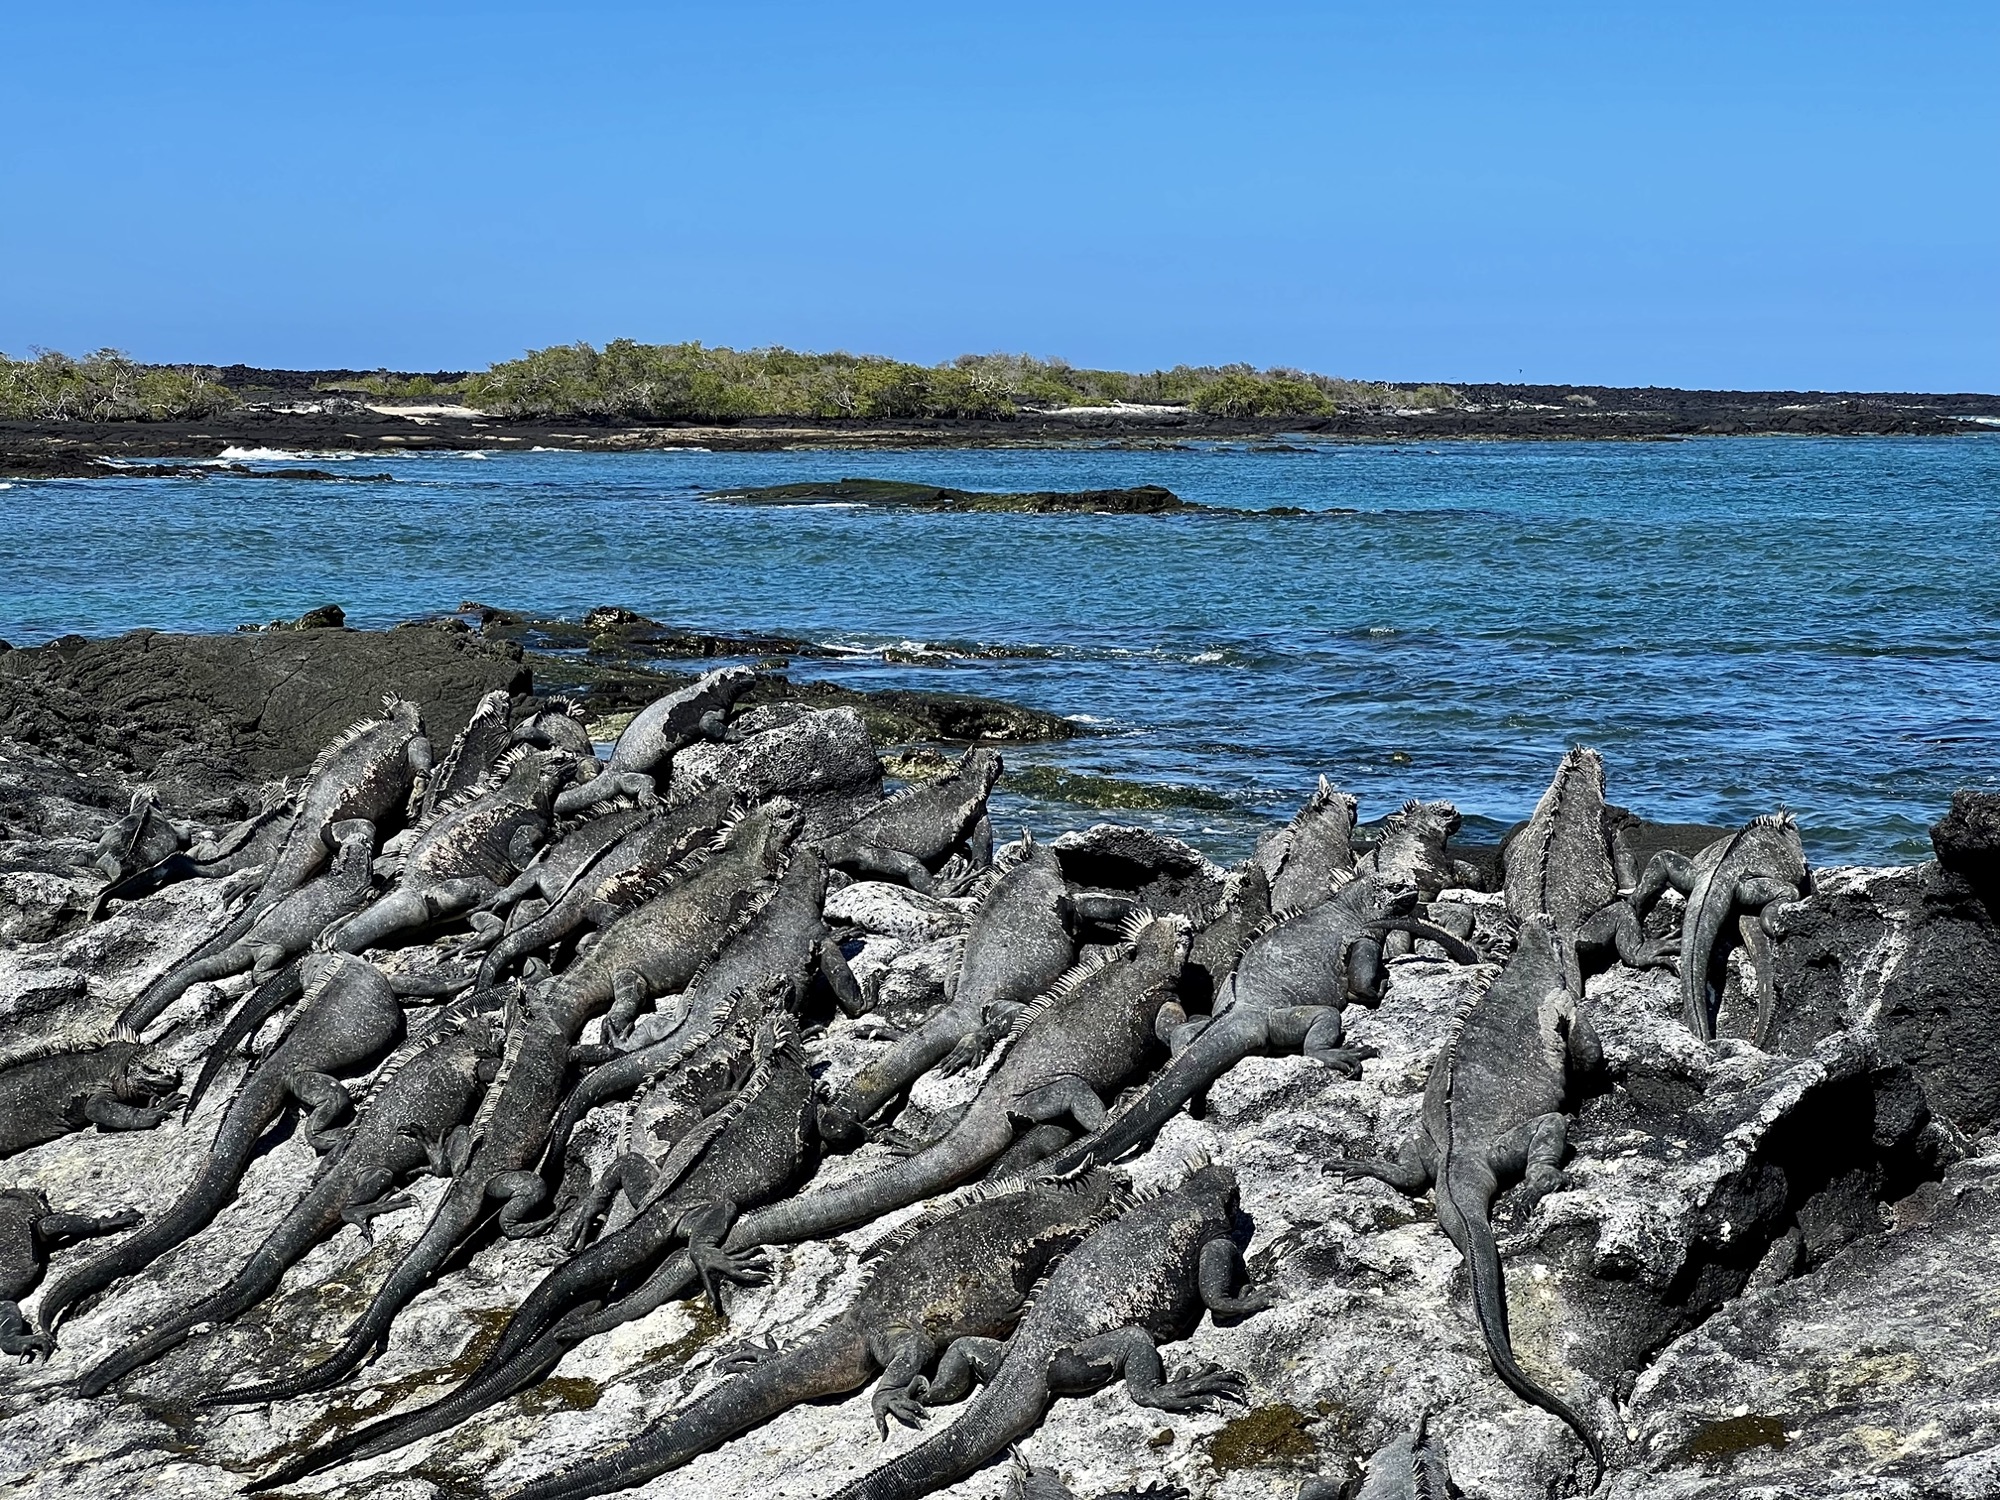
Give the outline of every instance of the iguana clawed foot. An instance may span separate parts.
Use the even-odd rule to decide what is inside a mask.
[[[1346,1077],[1356,1079],[1362,1076],[1363,1064],[1366,1060],[1379,1057],[1379,1050],[1371,1046],[1360,1046],[1348,1048],[1329,1048],[1308,1050],[1307,1055]]]
[[[699,1274],[713,1309],[719,1314],[724,1312],[720,1283],[725,1280],[740,1285],[753,1286],[767,1283],[773,1274],[768,1257],[761,1248],[740,1252],[732,1252],[713,1246],[690,1246],[690,1256]]]
[[[918,1375],[907,1386],[876,1391],[870,1402],[880,1439],[886,1440],[888,1436],[888,1419],[892,1417],[900,1424],[911,1429],[919,1429],[928,1420],[930,1409],[925,1400],[929,1390],[928,1380]]]
[[[777,1356],[781,1351],[775,1337],[767,1334],[762,1344],[753,1339],[743,1340],[720,1352],[715,1362],[715,1369],[722,1375],[737,1375],[764,1363]]]
[[[1174,1413],[1216,1409],[1229,1400],[1248,1406],[1247,1380],[1241,1373],[1219,1366],[1207,1365],[1164,1385],[1149,1404]]]
[[[887,1020],[873,1017],[866,1017],[853,1022],[849,1034],[866,1040],[881,1041],[894,1041],[905,1035],[905,1029]]]

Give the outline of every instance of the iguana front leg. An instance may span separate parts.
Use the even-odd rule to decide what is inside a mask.
[[[1540,1115],[1495,1140],[1486,1154],[1487,1165],[1501,1182],[1516,1176],[1520,1178],[1519,1196],[1524,1208],[1530,1208],[1544,1196],[1569,1185],[1568,1177],[1559,1170],[1566,1146],[1567,1117],[1559,1112]]]
[[[644,975],[635,969],[620,969],[613,977],[613,1001],[603,1023],[603,1035],[622,1050],[634,1024],[650,997],[650,992]]]
[[[1639,883],[1627,896],[1636,915],[1642,920],[1669,887],[1685,896],[1690,893],[1695,882],[1696,874],[1692,861],[1676,851],[1663,850],[1652,857],[1641,876]]]
[[[135,1226],[143,1221],[144,1215],[140,1211],[129,1209],[102,1216],[61,1213],[47,1214],[35,1222],[34,1231],[37,1239],[47,1244],[105,1236]]]
[[[84,1116],[102,1130],[145,1130],[157,1127],[180,1107],[186,1095],[178,1091],[161,1099],[154,1105],[141,1107],[127,1104],[119,1099],[108,1084],[87,1098],[83,1107]]]
[[[20,1358],[25,1361],[31,1361],[39,1356],[45,1357],[54,1349],[54,1340],[47,1334],[33,1331],[17,1304],[10,1300],[0,1300],[0,1355]]]
[[[1017,1100],[1012,1109],[1020,1118],[1034,1124],[1049,1123],[1068,1117],[1087,1133],[1097,1131],[1103,1124],[1108,1114],[1096,1091],[1083,1079],[1072,1076],[1052,1080]]]
[[[357,1177],[351,1200],[341,1213],[341,1220],[357,1228],[365,1244],[374,1245],[372,1219],[381,1214],[413,1206],[415,1201],[409,1194],[392,1192],[396,1175],[385,1166],[366,1169]]]
[[[1410,1196],[1418,1196],[1430,1189],[1435,1179],[1436,1161],[1428,1147],[1426,1137],[1420,1133],[1403,1144],[1393,1158],[1356,1161],[1336,1161],[1328,1164],[1327,1171],[1350,1179],[1369,1178],[1381,1181]]]
[[[884,1369],[869,1400],[879,1435],[884,1441],[888,1436],[888,1422],[891,1417],[907,1428],[918,1429],[926,1418],[926,1387],[923,1372],[937,1354],[935,1343],[918,1328],[901,1324],[878,1341],[883,1347],[872,1350]]]
[[[1001,1340],[977,1336],[966,1336],[953,1341],[939,1358],[936,1375],[927,1381],[910,1383],[911,1394],[925,1409],[968,1400],[976,1387],[990,1383],[1005,1356],[1006,1346]]]
[[[1152,1336],[1139,1327],[1129,1326],[1084,1340],[1072,1348],[1058,1352],[1048,1367],[1050,1390],[1066,1394],[1088,1394],[1121,1377],[1136,1405],[1173,1412],[1209,1410],[1231,1400],[1247,1405],[1246,1380],[1240,1373],[1214,1366],[1201,1367],[1180,1378],[1169,1380]]]
[[[735,1205],[728,1203],[710,1203],[693,1208],[684,1215],[681,1229],[687,1240],[687,1253],[699,1276],[715,1312],[723,1314],[719,1282],[724,1279],[742,1285],[759,1285],[771,1280],[767,1257],[759,1247],[744,1251],[725,1251],[721,1243],[736,1219]]]
[[[983,808],[966,838],[965,843],[974,866],[983,869],[991,866],[994,836],[990,817]]]
[[[1775,1013],[1776,994],[1772,961],[1773,957],[1772,937],[1763,913],[1747,913],[1739,918],[1739,928],[1753,976],[1756,993],[1756,1016],[1751,1038],[1752,1044],[1762,1049],[1766,1047]]]
[[[1033,1166],[1066,1147],[1077,1137],[1072,1129],[1059,1123],[1050,1122],[1035,1125],[1025,1132],[995,1160],[984,1176],[984,1181],[1000,1181],[1010,1177],[1024,1175]]]
[[[580,1250],[601,1221],[607,1216],[618,1193],[622,1190],[635,1210],[651,1192],[657,1177],[653,1164],[638,1153],[625,1153],[596,1179],[585,1199],[571,1236],[571,1250]]]
[[[1211,1313],[1226,1316],[1245,1316],[1275,1305],[1278,1300],[1274,1292],[1248,1285],[1249,1278],[1240,1247],[1232,1239],[1218,1238],[1209,1241],[1202,1247],[1198,1268],[1198,1287],[1203,1303]]]
[[[930,894],[933,882],[931,874],[924,864],[908,853],[884,846],[864,844],[856,847],[848,857],[839,861],[840,866],[862,875],[892,880],[900,880],[919,893]]]
[[[340,1145],[340,1134],[332,1129],[334,1122],[350,1112],[352,1102],[348,1091],[340,1082],[329,1075],[317,1072],[303,1072],[286,1079],[286,1090],[310,1111],[302,1128],[317,1154],[326,1155]]]
[[[816,971],[842,1012],[850,1018],[858,1018],[871,1009],[869,997],[865,996],[839,943],[830,934],[821,938],[815,948]]]
[[[1635,969],[1659,968],[1675,972],[1680,944],[1678,935],[1654,941],[1645,938],[1638,915],[1630,901],[1618,899],[1592,915],[1578,929],[1577,940],[1579,947],[1614,951],[1622,963]]]

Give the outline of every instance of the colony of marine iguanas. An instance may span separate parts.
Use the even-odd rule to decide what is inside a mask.
[[[675,778],[690,746],[733,741],[753,672],[726,666],[638,713],[601,766],[575,713],[491,694],[438,759],[414,704],[390,698],[242,825],[197,836],[142,793],[99,842],[89,920],[187,881],[215,882],[219,925],[190,952],[163,954],[112,1028],[0,1057],[0,1158],[78,1130],[151,1131],[232,1074],[233,1092],[174,1200],[97,1218],[56,1211],[32,1183],[0,1190],[0,1353],[59,1363],[65,1325],[211,1223],[232,1200],[271,1128],[291,1118],[322,1161],[311,1183],[226,1279],[73,1373],[80,1394],[116,1400],[122,1381],[260,1305],[324,1241],[415,1207],[408,1186],[426,1174],[449,1180],[419,1237],[365,1275],[356,1312],[329,1353],[302,1347],[291,1369],[185,1393],[196,1408],[281,1402],[340,1383],[393,1340],[409,1303],[492,1234],[547,1244],[547,1274],[513,1290],[500,1334],[442,1396],[317,1438],[250,1483],[264,1489],[404,1447],[539,1383],[577,1346],[690,1295],[726,1320],[734,1292],[777,1276],[774,1253],[923,1207],[877,1244],[867,1282],[800,1344],[738,1344],[717,1365],[728,1378],[620,1442],[514,1492],[534,1500],[573,1500],[639,1486],[802,1405],[863,1390],[878,1433],[935,1422],[928,1438],[840,1489],[841,1500],[915,1500],[1014,1452],[1017,1495],[1070,1493],[1018,1450],[1058,1399],[1122,1383],[1132,1402],[1168,1415],[1247,1401],[1245,1376],[1172,1353],[1204,1316],[1242,1321],[1279,1302],[1267,1275],[1249,1276],[1237,1179],[1255,1164],[1190,1158],[1176,1181],[1136,1191],[1120,1166],[1248,1056],[1298,1054],[1342,1077],[1360,1077],[1378,1054],[1347,1039],[1342,1012],[1379,1004],[1396,963],[1418,952],[1482,976],[1431,1063],[1418,1134],[1395,1161],[1330,1161],[1329,1172],[1435,1194],[1437,1228],[1461,1254],[1495,1379],[1569,1425],[1590,1468],[1606,1461],[1592,1418],[1515,1357],[1492,1212],[1503,1192],[1525,1205],[1564,1186],[1565,1119],[1600,1067],[1583,981],[1610,966],[1678,968],[1687,1027],[1709,1043],[1731,947],[1747,948],[1762,1035],[1771,1024],[1770,914],[1813,888],[1795,825],[1776,815],[1706,844],[1639,855],[1593,751],[1574,748],[1490,872],[1454,854],[1452,804],[1412,801],[1369,826],[1325,778],[1296,816],[1190,910],[1067,871],[1056,847],[1027,833],[997,849],[987,798],[1004,773],[999,751],[975,746],[947,774],[857,809],[829,833],[794,798]],[[891,1027],[849,964],[860,934],[833,914],[833,896],[858,886],[967,914],[928,1015]],[[1378,1452],[1361,1494],[1446,1494],[1436,1421]],[[237,997],[187,1101],[163,1046],[216,984]],[[879,1051],[837,1086],[814,1077],[805,1039],[830,1024],[879,1040]],[[904,1102],[926,1074],[973,1076],[969,1100],[929,1119]],[[901,1159],[822,1184],[823,1163],[886,1141]],[[1453,894],[1492,887],[1505,898],[1498,926]],[[593,1117],[613,1121],[608,1158],[577,1147]],[[1686,898],[1678,934],[1662,934],[1655,908],[1671,890]]]

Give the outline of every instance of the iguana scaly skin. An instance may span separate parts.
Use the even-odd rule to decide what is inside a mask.
[[[557,696],[548,700],[547,706],[530,714],[514,727],[512,738],[514,743],[564,751],[583,761],[594,763],[594,747],[586,726],[587,714],[581,704],[566,696]],[[584,779],[598,773],[586,765]]]
[[[1060,1171],[1086,1160],[1111,1161],[1147,1140],[1179,1109],[1246,1056],[1296,1050],[1352,1078],[1375,1049],[1345,1047],[1341,1011],[1348,996],[1347,954],[1359,941],[1393,930],[1410,930],[1443,944],[1458,962],[1476,962],[1477,953],[1448,934],[1408,917],[1415,893],[1370,874],[1346,876],[1326,901],[1299,913],[1278,916],[1269,930],[1252,939],[1220,993],[1213,1017],[1186,1023],[1171,1037],[1172,1059],[1127,1108],[1096,1133],[1053,1157],[1049,1165]]]
[[[803,1403],[847,1394],[880,1374],[870,1406],[884,1436],[889,1418],[916,1425],[929,1384],[924,1375],[959,1338],[1006,1338],[1026,1307],[1028,1294],[1049,1266],[1127,1204],[1118,1178],[1095,1170],[1080,1178],[986,1184],[941,1204],[876,1247],[882,1261],[847,1309],[789,1350],[744,1344],[717,1363],[729,1378],[628,1445],[522,1487],[509,1500],[578,1500],[640,1485]]]
[[[296,813],[252,907],[258,910],[299,888],[324,866],[331,851],[325,836],[334,824],[358,817],[378,824],[405,808],[417,779],[430,769],[431,753],[417,705],[392,696],[384,698],[386,718],[359,722],[331,743],[316,759],[298,796]]]
[[[963,1399],[978,1376],[986,1385],[951,1426],[838,1492],[835,1500],[916,1500],[969,1475],[1037,1427],[1057,1394],[1091,1392],[1121,1377],[1136,1405],[1184,1413],[1243,1398],[1242,1376],[1210,1367],[1170,1381],[1155,1346],[1190,1334],[1204,1311],[1242,1316],[1272,1305],[1267,1293],[1232,1293],[1243,1274],[1242,1252],[1235,1240],[1236,1178],[1225,1166],[1202,1165],[1180,1185],[1097,1229],[1055,1267],[1008,1344],[963,1338],[948,1351],[927,1393],[930,1404]]]
[[[515,750],[476,788],[462,793],[413,833],[402,852],[395,885],[381,899],[326,934],[326,943],[340,951],[358,954],[396,934],[462,913],[510,883],[531,860],[548,833],[556,791],[572,772],[574,762],[557,752]]]
[[[1072,971],[1023,1012],[1005,1052],[967,1109],[941,1138],[900,1163],[828,1190],[798,1197],[748,1216],[729,1237],[732,1249],[825,1237],[965,1183],[999,1160],[1013,1142],[1017,1121],[1038,1124],[1072,1120],[1086,1132],[1100,1128],[1106,1116],[1101,1096],[1131,1076],[1155,1042],[1163,1042],[1186,1018],[1174,995],[1189,936],[1182,918],[1145,915],[1133,921],[1125,944],[1102,961]]]
[[[1005,768],[998,752],[983,747],[968,750],[950,775],[901,791],[877,804],[849,827],[822,840],[817,848],[829,865],[855,874],[903,881],[921,893],[931,890],[933,873],[955,850],[964,849],[977,867],[991,863],[992,833],[986,798]]]
[[[128,1028],[118,1028],[107,1042],[57,1042],[0,1065],[0,1159],[95,1124],[102,1130],[153,1129],[178,1108],[181,1073],[162,1053],[140,1041]]]
[[[1075,1493],[1064,1483],[1056,1470],[1033,1465],[1017,1448],[1009,1474],[1008,1500],[1077,1500]],[[1190,1491],[1177,1483],[1155,1480],[1145,1485],[1097,1495],[1093,1500],[1190,1500]],[[1328,1500],[1338,1500],[1337,1492]]]
[[[385,1452],[464,1420],[477,1411],[540,1380],[582,1336],[605,1330],[624,1319],[603,1317],[601,1300],[585,1300],[656,1262],[678,1239],[686,1241],[649,1311],[699,1278],[714,1292],[713,1277],[758,1281],[764,1274],[718,1246],[738,1208],[780,1194],[812,1166],[811,1080],[792,1018],[781,1012],[766,1020],[758,1035],[758,1068],[737,1096],[678,1144],[663,1164],[634,1220],[552,1271],[528,1297],[485,1362],[457,1390],[424,1409],[377,1423],[315,1450],[258,1481],[256,1490],[285,1485],[328,1465]],[[545,1336],[559,1317],[574,1309],[565,1334]]]
[[[516,1003],[499,1075],[475,1122],[476,1141],[418,1242],[402,1257],[334,1354],[295,1375],[206,1397],[209,1402],[235,1404],[282,1399],[334,1383],[356,1367],[386,1336],[395,1318],[484,1217],[489,1197],[505,1200],[498,1216],[503,1234],[531,1233],[546,1188],[533,1166],[540,1159],[569,1071],[569,1053],[584,1025],[618,1002],[636,1009],[654,995],[680,989],[765,895],[800,826],[796,808],[779,798],[738,820],[700,867],[620,916],[563,975],[536,986]]]
[[[1455,1494],[1444,1453],[1428,1432],[1428,1413],[1413,1431],[1397,1435],[1377,1450],[1366,1463],[1364,1479],[1354,1500],[1451,1500]]]
[[[1182,973],[1181,992],[1185,1005],[1202,1010],[1210,1010],[1252,939],[1270,926],[1274,911],[1269,880],[1263,868],[1253,860],[1227,876],[1220,897],[1192,919],[1194,927],[1188,959]]]
[[[63,1277],[44,1293],[38,1309],[39,1327],[50,1332],[62,1314],[82,1299],[139,1270],[207,1225],[228,1202],[262,1135],[295,1102],[310,1110],[304,1126],[308,1139],[323,1153],[334,1143],[326,1132],[350,1105],[346,1089],[332,1075],[374,1064],[401,1038],[405,1018],[387,979],[370,965],[344,955],[314,954],[301,961],[307,970],[307,995],[283,1040],[249,1071],[228,1107],[201,1168],[173,1204],[124,1241]]]
[[[109,899],[129,900],[149,894],[172,882],[194,878],[219,878],[246,871],[265,869],[272,863],[285,840],[297,810],[296,796],[280,783],[266,788],[262,809],[252,817],[227,828],[218,836],[173,853],[101,890],[90,914],[94,921]]]
[[[134,877],[177,856],[192,840],[188,829],[173,821],[160,807],[153,791],[143,786],[133,792],[126,815],[107,828],[97,839],[91,867],[105,878],[84,920],[95,921],[108,897]]]
[[[417,813],[420,820],[435,816],[453,797],[483,784],[513,741],[508,723],[512,698],[505,690],[496,689],[483,696],[447,754],[424,780]]]
[[[372,892],[375,824],[358,819],[341,822],[328,831],[336,845],[331,867],[296,890],[248,918],[248,928],[217,952],[185,962],[150,985],[122,1014],[120,1020],[137,1030],[145,1028],[194,984],[251,971],[253,984],[261,985],[286,964],[309,949],[330,924],[361,909]]]
[[[1463,819],[1453,803],[1443,801],[1427,803],[1412,799],[1380,822],[1378,844],[1357,863],[1389,881],[1414,888],[1422,900],[1430,900],[1445,887],[1477,885],[1480,876],[1475,868],[1451,857],[1446,846],[1450,836],[1459,830]]]
[[[1496,1372],[1522,1398],[1562,1419],[1581,1437],[1601,1475],[1604,1460],[1598,1438],[1574,1408],[1523,1372],[1511,1348],[1501,1262],[1491,1226],[1492,1205],[1509,1181],[1518,1179],[1529,1204],[1565,1185],[1560,1169],[1568,1121],[1563,1109],[1575,1081],[1599,1071],[1603,1059],[1595,1032],[1577,1013],[1574,969],[1549,919],[1537,916],[1523,924],[1514,955],[1486,992],[1460,1015],[1428,1078],[1420,1133],[1393,1161],[1334,1164],[1342,1175],[1376,1177],[1407,1193],[1419,1194],[1434,1185],[1438,1224],[1465,1258],[1475,1313]]]
[[[608,920],[627,893],[663,876],[711,841],[732,812],[732,793],[714,786],[671,808],[613,812],[581,825],[537,856],[515,881],[482,904],[486,912],[516,903],[536,892],[550,904],[542,912],[502,933],[481,964],[479,983],[487,985],[525,956],[554,945],[590,921]]]
[[[930,1069],[950,1059],[960,1067],[977,1063],[994,1040],[1005,1035],[1021,1009],[1053,984],[1074,963],[1075,947],[1063,914],[1067,890],[1056,853],[1028,837],[1020,853],[986,892],[973,916],[946,1004],[858,1071],[820,1110],[821,1136],[834,1146],[859,1144],[865,1123]]]
[[[1813,886],[1797,825],[1788,812],[1754,818],[1743,829],[1706,847],[1691,860],[1670,850],[1654,857],[1631,901],[1642,915],[1670,885],[1687,896],[1680,941],[1680,972],[1684,1019],[1696,1036],[1712,1041],[1721,998],[1728,929],[1734,922],[1754,964],[1758,1006],[1752,1041],[1760,1046],[1767,1040],[1775,1006],[1769,907],[1806,898]]]
[[[730,707],[755,683],[755,673],[747,667],[729,666],[707,673],[688,686],[661,697],[640,711],[621,734],[606,765],[595,777],[566,791],[556,804],[557,813],[568,816],[616,796],[628,796],[647,806],[657,801],[656,778],[667,771],[674,754],[700,739],[721,737]]]
[[[144,1216],[133,1209],[99,1217],[55,1212],[42,1190],[29,1188],[0,1189],[0,1355],[31,1359],[52,1349],[47,1336],[31,1330],[17,1303],[38,1281],[51,1251],[68,1242],[111,1234],[138,1224]]]
[[[183,1343],[198,1325],[231,1321],[275,1290],[287,1269],[348,1223],[371,1242],[370,1219],[381,1213],[408,1206],[412,1200],[393,1189],[405,1175],[427,1165],[436,1175],[449,1176],[448,1157],[452,1134],[497,1066],[503,1032],[499,1016],[460,1006],[443,1016],[429,1033],[386,1066],[335,1153],[323,1165],[312,1187],[259,1245],[233,1279],[209,1297],[158,1324],[142,1338],[100,1361],[79,1380],[79,1394],[96,1396],[121,1377]]]
[[[1285,827],[1261,842],[1252,859],[1269,881],[1271,906],[1277,910],[1303,910],[1328,898],[1336,876],[1353,869],[1356,863],[1351,841],[1355,824],[1356,798],[1335,789],[1325,776],[1321,776],[1316,792]]]
[[[1618,852],[1611,814],[1604,801],[1604,763],[1596,751],[1580,744],[1566,754],[1533,813],[1500,851],[1508,910],[1518,917],[1546,916],[1561,934],[1575,943],[1578,957],[1594,973],[1618,958],[1636,969],[1671,969],[1677,942],[1649,943],[1639,925],[1639,915],[1618,891]]]

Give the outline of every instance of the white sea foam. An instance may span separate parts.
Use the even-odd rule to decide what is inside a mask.
[[[1209,664],[1222,662],[1225,658],[1223,652],[1210,650],[1196,654],[1189,658],[1190,662],[1196,664]]]
[[[316,462],[346,462],[373,456],[354,451],[333,451],[317,452],[258,447],[229,446],[223,450],[219,461]]]
[[[490,460],[490,454],[481,450],[467,450],[456,454],[458,458],[474,460]]]

